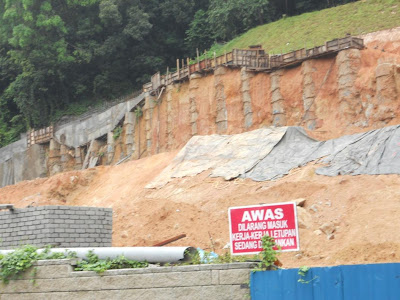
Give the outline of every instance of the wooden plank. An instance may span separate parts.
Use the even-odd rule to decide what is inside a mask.
[[[94,144],[94,140],[92,140],[88,149],[87,153],[85,157],[84,162],[82,166],[82,170],[86,169],[88,165],[90,156],[90,154],[92,150]]]
[[[89,168],[94,168],[97,164],[99,157],[91,157],[89,161],[88,169]]]
[[[152,90],[156,90],[160,87],[161,83],[161,77],[160,72],[158,72],[152,76],[151,79],[152,86]]]
[[[186,234],[182,234],[174,237],[161,242],[154,244],[153,247],[158,247],[166,245],[178,240],[186,237]]]
[[[180,71],[179,64],[180,66],[179,62],[179,59],[177,59],[177,76],[179,81],[180,75]]]
[[[200,71],[200,65],[199,52],[198,48],[196,48],[197,60],[198,66],[197,71]]]

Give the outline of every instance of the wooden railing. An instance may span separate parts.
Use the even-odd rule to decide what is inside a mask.
[[[192,64],[182,62],[181,66],[178,59],[177,66],[177,71],[172,73],[168,73],[162,76],[159,72],[152,76],[151,82],[143,85],[143,91],[153,93],[164,86],[177,82],[188,79],[191,74],[211,71],[220,66],[241,67],[245,67],[249,70],[257,71],[270,72],[280,68],[296,65],[307,59],[317,58],[321,56],[329,55],[350,48],[355,48],[360,49],[364,48],[364,44],[363,39],[350,36],[325,42],[325,45],[315,47],[308,49],[304,48],[287,53],[276,55],[268,55],[264,50],[259,47],[255,49],[234,49],[230,52],[222,55],[211,58],[207,58]]]
[[[35,144],[41,144],[49,142],[53,137],[53,126],[50,126],[45,128],[37,130],[32,130],[28,132],[27,139],[28,147],[29,147]]]

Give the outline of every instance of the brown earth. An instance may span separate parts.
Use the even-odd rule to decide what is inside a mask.
[[[310,164],[277,181],[267,182],[254,182],[250,180],[236,180],[227,182],[219,178],[209,178],[205,172],[195,177],[174,180],[158,191],[143,188],[170,163],[177,152],[172,151],[109,167],[102,166],[84,171],[75,171],[59,174],[52,177],[23,182],[0,189],[0,203],[12,203],[19,207],[45,205],[67,205],[112,207],[114,211],[113,246],[148,246],[185,232],[187,237],[170,245],[189,245],[221,253],[225,251],[224,246],[229,242],[228,207],[288,201],[300,198],[306,198],[305,208],[299,208],[301,253],[291,252],[280,255],[284,267],[288,267],[387,262],[395,262],[400,260],[400,175],[326,177],[314,174],[315,164]],[[317,130],[308,132],[315,137],[326,139],[400,123],[400,108],[397,103],[400,93],[400,67],[395,68],[389,80],[396,78],[397,82],[392,82],[392,90],[378,89],[375,75],[379,61],[389,61],[392,67],[400,64],[400,28],[387,31],[364,36],[368,48],[361,51],[360,65],[354,85],[358,103],[362,109],[349,120],[341,114],[338,99],[338,67],[333,57],[311,61],[312,77],[316,91],[314,109],[317,120]],[[210,75],[189,83],[173,86],[162,96],[149,119],[141,118],[134,136],[138,152],[135,157],[143,157],[153,153],[178,149],[188,141],[192,133],[190,109],[191,96],[196,98],[197,124],[197,134],[213,134],[218,130],[215,123],[217,106],[214,76]],[[288,125],[301,125],[304,112],[302,97],[303,74],[300,67],[283,70],[280,80],[280,92],[285,100],[285,109]],[[272,123],[271,84],[270,75],[258,73],[249,80],[253,118],[252,130]],[[221,77],[228,115],[227,133],[244,132],[242,106],[240,102],[240,70],[226,72]],[[335,226],[334,239],[328,239],[327,235],[318,231],[319,227],[330,222]],[[151,149],[146,149],[146,139],[152,139]],[[388,111],[379,111],[383,103],[389,107]],[[394,117],[386,118],[390,109],[394,112]],[[119,157],[120,150],[116,149],[115,157]]]
[[[229,241],[228,217],[227,212],[229,207],[265,203],[282,202],[302,198],[307,198],[304,208],[299,208],[300,236],[301,253],[291,252],[280,255],[284,267],[297,267],[303,265],[316,266],[361,263],[394,262],[400,260],[400,176],[396,175],[366,176],[339,176],[334,178],[317,175],[313,172],[317,166],[313,164],[294,170],[285,178],[271,182],[254,182],[250,180],[236,180],[227,182],[218,178],[209,178],[206,172],[195,177],[174,180],[159,190],[148,190],[143,187],[157,176],[172,160],[177,152],[172,152],[128,162],[118,166],[93,168],[88,170],[63,173],[49,178],[27,181],[0,189],[0,203],[13,203],[18,207],[46,205],[66,205],[112,207],[114,211],[113,246],[149,246],[166,239],[185,233],[187,237],[170,245],[189,245],[222,253],[226,252],[223,248]],[[321,225],[331,222],[335,225],[334,239],[329,240],[325,234],[317,231]]]

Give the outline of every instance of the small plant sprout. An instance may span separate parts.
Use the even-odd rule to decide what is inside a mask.
[[[263,270],[261,271],[270,270],[274,270],[278,268],[275,264],[277,260],[277,255],[279,255],[281,248],[280,246],[276,244],[274,238],[267,235],[266,235],[261,238],[262,245],[262,249],[263,249],[260,253],[260,257],[261,261],[258,265],[258,270]]]
[[[123,130],[121,126],[119,126],[115,128],[113,132],[113,136],[114,140],[116,140],[120,137]]]
[[[304,279],[310,269],[310,267],[306,266],[302,266],[299,268],[298,275],[301,277],[298,280],[299,283],[307,284],[318,278],[317,276],[316,276],[310,280],[306,280]]]
[[[136,121],[138,122],[140,117],[143,115],[143,112],[141,107],[139,105],[135,110],[134,112],[136,117]]]

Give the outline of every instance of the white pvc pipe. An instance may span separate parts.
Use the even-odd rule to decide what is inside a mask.
[[[106,259],[108,258],[113,259],[121,255],[128,259],[138,261],[146,261],[150,263],[173,263],[185,261],[190,261],[192,256],[198,251],[192,247],[91,247],[86,248],[51,248],[48,250],[52,253],[66,253],[70,251],[76,252],[77,258],[86,259],[89,251],[93,251],[100,259]],[[15,250],[0,250],[0,254],[7,254]],[[44,249],[38,249],[38,253],[44,252]]]

